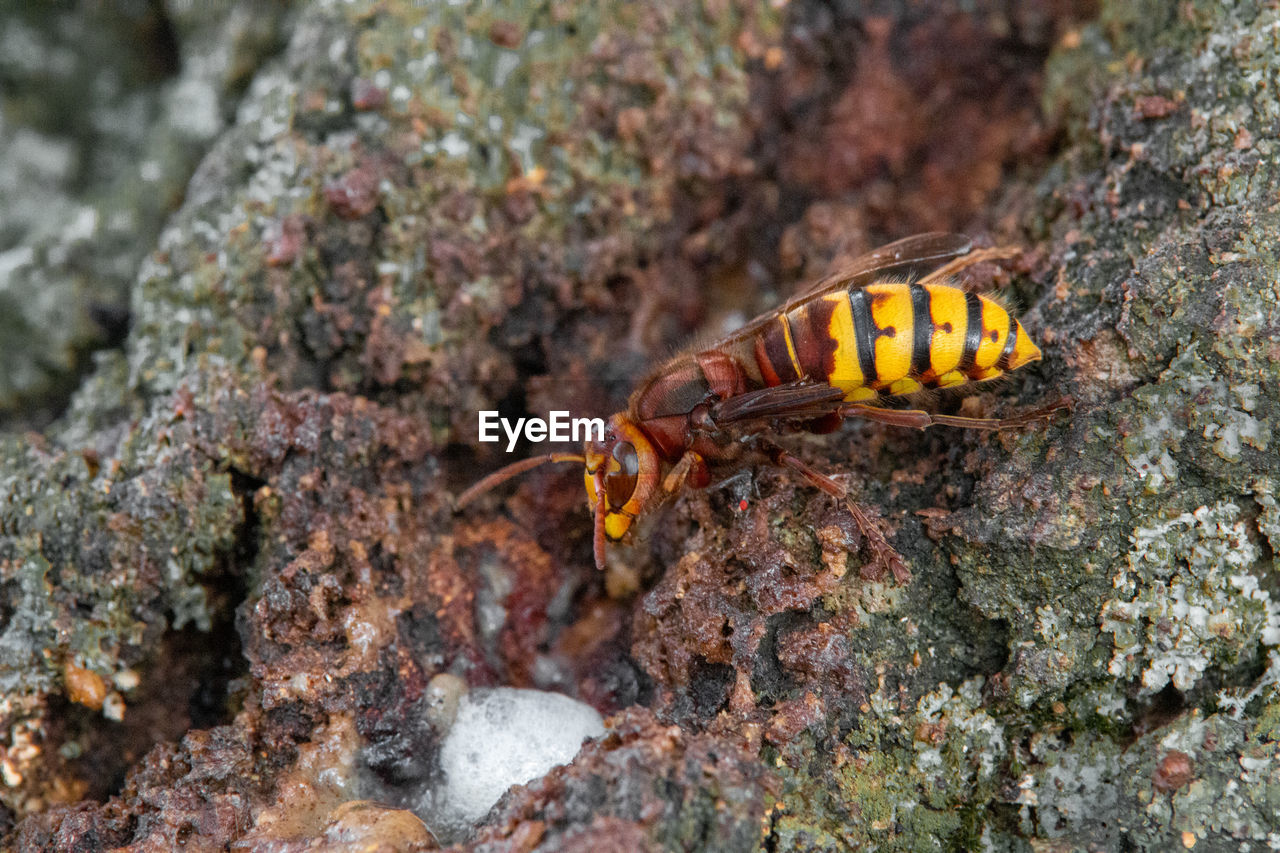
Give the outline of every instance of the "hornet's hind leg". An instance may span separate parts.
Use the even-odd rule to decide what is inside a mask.
[[[910,580],[911,574],[900,555],[889,543],[879,525],[868,516],[860,505],[852,499],[845,486],[813,468],[784,449],[770,442],[760,441],[757,446],[776,464],[796,472],[810,484],[835,498],[844,502],[866,542],[873,559],[873,563],[881,572],[890,571],[898,583],[905,584]]]
[[[927,284],[944,283],[969,267],[988,261],[1000,261],[1018,257],[1023,253],[1022,249],[1014,247],[990,247],[974,250],[951,261],[920,279],[918,283],[923,285]],[[974,289],[966,286],[965,290]]]
[[[997,430],[1018,428],[1048,417],[1060,409],[1073,407],[1074,401],[1069,397],[1064,397],[1048,405],[1017,415],[1000,419],[967,417],[935,414],[916,409],[890,409],[858,404],[845,405],[838,411],[841,417],[855,416],[890,425],[923,429],[935,425],[944,425],[968,429]]]

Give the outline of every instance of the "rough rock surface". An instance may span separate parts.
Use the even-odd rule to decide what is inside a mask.
[[[1280,839],[1280,622],[1273,555],[1280,544],[1280,272],[1277,268],[1280,12],[1267,3],[881,4],[858,13],[824,3],[706,3],[679,15],[662,4],[316,2],[293,10],[282,54],[262,64],[159,235],[109,258],[88,250],[77,267],[92,292],[128,278],[129,334],[98,354],[67,408],[42,432],[0,437],[0,831],[13,849],[432,849],[439,843],[408,809],[440,781],[439,748],[449,720],[436,678],[563,691],[610,715],[610,732],[567,765],[508,793],[458,850],[1263,849]],[[543,470],[456,515],[449,497],[504,457],[476,440],[476,411],[608,413],[666,348],[768,307],[838,257],[932,227],[1030,247],[1016,263],[979,275],[1007,286],[1046,357],[996,390],[937,404],[981,414],[1075,398],[1071,415],[995,438],[941,429],[921,434],[861,424],[793,445],[807,461],[843,475],[880,517],[914,574],[906,585],[871,572],[854,525],[826,498],[770,471],[678,499],[604,577],[594,571],[579,472]],[[27,335],[75,357],[23,387],[0,388],[0,407],[47,405],[95,336]],[[119,169],[99,191],[151,222],[167,211]],[[40,255],[47,230],[5,228],[0,259]],[[6,113],[0,134],[13,139],[41,123]],[[92,311],[76,284],[61,299],[66,312]],[[53,322],[21,298],[24,329]],[[32,351],[5,338],[0,359]]]
[[[286,3],[125,4],[0,2],[0,199],[0,398],[0,425],[12,428],[45,426],[90,366],[92,349],[119,344],[128,330],[130,289],[165,220],[181,204],[192,170],[233,117],[235,104],[263,58],[280,49]]]

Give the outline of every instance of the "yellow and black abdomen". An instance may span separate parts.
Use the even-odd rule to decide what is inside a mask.
[[[802,379],[829,383],[845,392],[845,401],[856,402],[991,379],[1040,357],[1040,352],[1017,320],[992,299],[943,284],[880,283],[853,290],[840,289],[811,299],[777,315],[776,319],[758,330],[753,345],[756,364],[765,383],[772,386]]]

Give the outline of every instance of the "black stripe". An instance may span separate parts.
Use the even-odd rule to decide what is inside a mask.
[[[931,344],[934,331],[934,326],[931,315],[931,297],[926,288],[918,284],[909,285],[913,320],[913,344],[909,376],[918,377],[929,371],[931,366]]]
[[[1014,351],[1016,339],[1017,326],[1017,322],[1012,315],[1010,315],[1007,339],[1000,356],[996,364],[996,368],[1002,371],[1007,371]]]
[[[878,377],[875,363],[874,344],[880,330],[873,323],[865,291],[860,289],[848,293],[859,361],[865,386],[876,382]]]
[[[970,292],[965,292],[967,312],[966,327],[964,349],[958,369],[967,372],[972,370],[983,333],[983,311],[981,302],[978,296]]]

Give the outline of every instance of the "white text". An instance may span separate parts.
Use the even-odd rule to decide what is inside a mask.
[[[511,420],[502,417],[495,410],[481,410],[479,414],[479,441],[484,442],[499,442],[503,433],[507,439],[506,452],[513,452],[522,433],[530,442],[581,442],[592,440],[603,442],[605,433],[605,421],[600,418],[570,418],[570,412],[563,410],[550,411],[548,420],[536,417],[516,419],[513,424]]]

